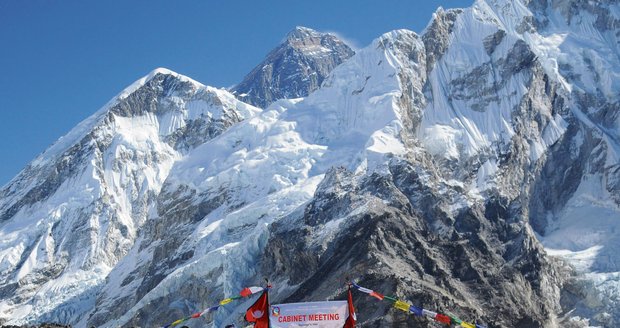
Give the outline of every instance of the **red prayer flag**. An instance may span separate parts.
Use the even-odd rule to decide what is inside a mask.
[[[370,296],[372,296],[380,300],[383,300],[385,296],[380,293],[373,291],[370,294]]]
[[[259,287],[245,287],[240,293],[241,296],[243,297],[247,297],[255,293],[257,293],[263,290],[263,288]]]
[[[191,314],[191,318],[198,318],[200,317],[202,313],[201,312],[197,312],[199,313],[196,313],[192,315]]]
[[[348,312],[349,310],[348,316],[343,327],[344,328],[354,328],[356,323],[356,318],[355,309],[353,305],[352,296],[351,290],[349,285],[348,296]]]
[[[441,322],[445,324],[450,325],[451,324],[451,320],[448,316],[441,314],[438,313],[435,317],[435,320],[439,322]]]
[[[252,295],[252,293],[250,289],[249,288],[245,288],[240,292],[240,296],[245,297]]]
[[[259,298],[246,312],[245,318],[249,322],[255,322],[254,328],[269,328],[269,309],[268,292],[266,289]]]

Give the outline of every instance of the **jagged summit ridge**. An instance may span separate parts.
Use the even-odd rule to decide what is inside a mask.
[[[191,83],[197,87],[206,87],[201,83],[194,80],[188,77],[175,72],[166,68],[160,67],[154,69],[142,78],[136,81],[126,88],[110,101],[105,107],[110,107],[110,104],[124,99],[133,93],[138,89],[142,87],[154,78],[159,75],[169,76],[179,80],[180,81]]]
[[[302,26],[296,26],[296,27],[289,32],[288,32],[286,36],[286,40],[290,41],[293,40],[301,40],[315,38],[320,38],[322,33],[319,32],[310,28]]]
[[[268,54],[264,61],[258,65],[246,76],[243,81],[231,90],[239,99],[254,105],[264,108],[278,99],[283,99],[303,97],[318,89],[324,79],[329,73],[334,68],[351,56],[354,52],[351,48],[332,34],[318,32],[308,28],[298,26],[290,32],[282,43],[275,49]]]

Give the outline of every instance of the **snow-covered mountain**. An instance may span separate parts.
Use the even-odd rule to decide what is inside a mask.
[[[333,69],[355,53],[352,49],[335,35],[330,33],[321,33],[305,27],[298,26],[289,33],[280,45],[270,52],[263,62],[259,64],[246,76],[242,82],[232,88],[232,92],[241,100],[253,105],[263,108],[277,100],[304,97],[319,88],[322,82]]]
[[[239,101],[227,91],[212,88],[165,69],[157,69],[127,88],[96,113],[59,140],[32,162],[0,192],[0,316],[10,322],[26,322],[34,320],[73,321],[93,306],[95,298],[108,274],[131,249],[150,213],[156,210],[157,195],[173,164],[198,145],[220,134],[234,124],[257,114],[261,110]]]
[[[227,91],[210,88],[171,72],[158,70],[136,83],[42,154],[0,192],[0,316],[10,323],[58,321],[82,327],[157,326],[195,312],[247,285],[259,284],[264,276],[275,284],[269,299],[276,302],[340,298],[345,276],[423,307],[438,309],[492,327],[613,327],[620,323],[620,276],[617,229],[620,225],[620,4],[614,1],[544,0],[477,0],[470,9],[438,10],[421,36],[406,30],[387,32],[330,71],[318,88],[304,98],[284,92],[290,83],[271,86],[286,97],[261,110],[241,102]],[[432,327],[434,323],[390,309],[389,304],[357,296],[358,319],[368,327]],[[213,327],[240,320],[250,301],[224,306],[209,319]],[[335,67],[333,58],[320,57],[315,67]],[[203,326],[205,321],[187,321],[189,327]],[[279,97],[256,96],[267,104]]]

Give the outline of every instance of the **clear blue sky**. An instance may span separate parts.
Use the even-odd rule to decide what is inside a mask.
[[[0,0],[0,186],[5,184],[36,156],[78,123],[93,113],[124,88],[156,67],[165,67],[209,85],[227,87],[239,82],[294,26],[301,25],[319,30],[336,32],[357,46],[364,46],[383,33],[402,27],[421,32],[438,6],[449,8],[470,6],[473,0],[390,0],[378,1],[356,0],[280,0],[256,1],[216,0],[212,1],[114,0],[99,1],[91,0]]]

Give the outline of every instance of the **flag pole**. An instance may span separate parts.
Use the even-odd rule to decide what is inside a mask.
[[[271,311],[269,299],[269,293],[268,293],[271,286],[269,283],[269,281],[268,277],[264,277],[266,285],[265,290],[266,297],[267,303],[267,310],[268,312],[266,313],[267,317],[267,322],[269,328],[271,326],[270,319],[270,313]]]

